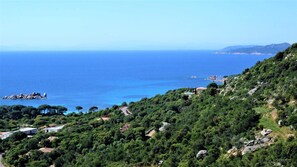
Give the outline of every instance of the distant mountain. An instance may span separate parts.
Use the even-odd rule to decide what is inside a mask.
[[[284,50],[290,46],[290,44],[288,43],[282,43],[278,44],[272,44],[263,46],[259,45],[244,45],[230,46],[222,49],[215,53],[222,54],[276,54],[276,53]]]

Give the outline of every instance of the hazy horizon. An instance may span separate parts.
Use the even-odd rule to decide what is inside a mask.
[[[24,2],[16,0],[12,1],[0,0],[0,50],[9,51],[97,51],[124,50],[210,50],[221,49],[227,46],[238,45],[264,45],[287,42],[291,44],[296,42],[297,36],[296,31],[297,27],[296,12],[297,1],[291,0],[283,1],[277,0],[269,1],[243,0],[239,1],[229,0],[221,1],[217,0],[205,1],[207,0],[194,1],[186,0],[182,1],[176,0],[170,1],[166,0],[156,1],[117,0],[105,1],[79,0],[67,1],[47,0],[41,1],[29,0]]]

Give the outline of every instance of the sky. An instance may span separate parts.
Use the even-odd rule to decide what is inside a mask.
[[[0,0],[0,50],[173,50],[218,49],[232,45],[262,45],[286,42],[292,43],[297,42],[297,0]]]

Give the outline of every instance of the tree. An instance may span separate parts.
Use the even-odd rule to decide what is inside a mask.
[[[30,113],[33,118],[34,118],[38,115],[40,115],[40,111],[35,108],[31,110]]]
[[[67,108],[62,106],[58,106],[57,109],[57,114],[62,115],[64,115],[64,111],[65,113],[68,109]]]
[[[206,87],[209,88],[216,88],[217,90],[218,86],[216,83],[211,83]]]
[[[81,106],[76,106],[76,109],[78,112],[84,108]]]
[[[284,53],[283,52],[279,52],[275,55],[274,59],[278,61],[282,60],[284,57]]]
[[[123,106],[127,106],[128,105],[127,102],[123,102],[122,105]]]
[[[28,140],[25,146],[26,150],[31,150],[39,148],[38,147],[38,143],[40,142],[36,139],[30,139],[32,140]]]
[[[27,164],[28,167],[37,167],[35,166],[42,167],[48,167],[49,165],[45,160],[42,160],[38,161],[32,161]]]
[[[25,133],[21,132],[16,132],[12,134],[9,138],[9,140],[14,141],[19,141],[27,137],[27,135]]]
[[[89,108],[89,111],[92,112],[98,110],[98,107],[94,106],[93,106]]]
[[[44,104],[42,106],[41,104],[38,108],[39,111],[44,113],[45,115],[45,110],[48,110],[52,107],[50,105]]]
[[[10,112],[10,115],[11,119],[16,119],[14,120],[21,119],[23,117],[22,112],[19,110],[12,110],[14,111]]]
[[[217,94],[217,90],[218,86],[216,83],[212,83],[207,86],[207,87],[210,95],[213,96]]]
[[[251,69],[247,68],[242,72],[242,74],[246,74],[248,71],[249,73],[249,70]]]

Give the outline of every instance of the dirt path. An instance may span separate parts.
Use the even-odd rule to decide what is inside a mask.
[[[278,117],[277,110],[275,108],[271,113],[272,118],[275,122]]]
[[[128,107],[120,107],[120,109],[124,114],[126,116],[131,115],[129,114],[133,114],[128,110]]]
[[[0,154],[0,167],[4,167],[4,165],[2,163],[2,154]]]

